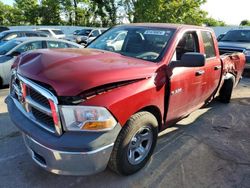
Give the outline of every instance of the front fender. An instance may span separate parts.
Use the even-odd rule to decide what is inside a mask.
[[[123,126],[130,117],[135,113],[144,108],[150,106],[155,106],[160,110],[162,118],[164,111],[164,105],[165,85],[160,88],[156,87],[155,82],[155,76],[147,79],[141,80],[137,82],[117,88],[102,94],[96,96],[81,103],[81,105],[85,105],[102,106],[107,108],[114,116],[122,126]]]

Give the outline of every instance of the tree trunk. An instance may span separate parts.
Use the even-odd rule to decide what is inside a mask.
[[[79,21],[77,20],[79,20],[78,16],[77,7],[77,0],[74,0],[74,4],[75,18],[75,25],[78,25]]]

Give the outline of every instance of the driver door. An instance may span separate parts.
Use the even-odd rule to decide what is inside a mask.
[[[172,74],[170,78],[170,94],[169,99],[167,119],[166,121],[169,122],[175,121],[179,118],[187,115],[195,109],[199,107],[203,98],[206,84],[204,67],[176,67],[172,69]],[[199,34],[195,31],[189,32],[184,33],[182,37],[179,41],[174,55],[172,59],[174,61],[179,61],[184,53],[189,52],[200,52]]]

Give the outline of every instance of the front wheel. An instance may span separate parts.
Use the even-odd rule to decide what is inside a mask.
[[[109,167],[114,171],[120,174],[127,175],[133,174],[138,171],[145,166],[147,162],[150,158],[152,154],[156,144],[158,132],[158,123],[156,118],[151,113],[147,112],[138,112],[131,117],[126,124],[122,129],[118,136],[113,149],[109,163]]]

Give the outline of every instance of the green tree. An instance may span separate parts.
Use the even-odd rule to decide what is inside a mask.
[[[22,20],[24,20],[24,15],[23,17],[21,10],[17,8],[9,5],[5,5],[4,3],[0,2],[0,25],[18,25],[26,23]]]
[[[185,0],[181,1],[177,0],[154,0],[156,1],[148,0],[136,0],[138,1],[134,1],[134,17],[133,22],[153,22],[174,23],[189,24],[202,25],[204,17],[206,16],[206,12],[202,10],[201,10],[200,6],[205,3],[205,0]]]
[[[90,19],[93,14],[91,10],[91,4],[90,0],[62,0],[61,3],[63,8],[62,8],[65,15],[67,15],[67,19],[69,24],[72,25],[89,25],[90,23]]]
[[[9,7],[4,4],[5,3],[0,2],[0,25],[6,25],[6,21],[7,21],[6,17],[6,13]]]
[[[100,26],[105,27],[111,26],[116,24],[117,20],[117,13],[118,5],[117,0],[91,0],[90,3],[90,12],[92,12],[92,23],[95,25],[99,25],[100,23]]]
[[[211,26],[209,27],[214,26],[226,26],[225,22],[218,20],[217,20],[213,18],[209,17],[210,18],[205,18],[204,22],[203,23],[207,26]]]
[[[205,24],[213,26],[221,25],[225,25],[225,23],[221,21],[218,21],[212,18],[207,18],[207,12],[199,8],[207,1],[205,0],[148,0],[120,0],[119,5],[126,11],[127,17],[130,22],[154,22],[171,23],[190,24],[197,25],[201,25]]]
[[[57,25],[62,23],[61,16],[61,7],[60,0],[43,0],[41,4],[39,12],[40,12],[41,22],[41,24],[46,25]]]
[[[38,1],[36,0],[15,0],[14,8],[15,6],[20,12],[22,16],[23,22],[27,24],[35,25],[38,24],[39,16],[39,8]]]
[[[240,24],[242,26],[250,26],[250,20],[242,20]]]
[[[128,19],[130,23],[132,23],[134,18],[135,8],[136,0],[120,0],[119,2],[119,6],[122,7],[122,11],[125,11],[127,16],[127,20]]]

